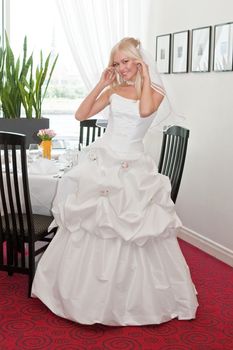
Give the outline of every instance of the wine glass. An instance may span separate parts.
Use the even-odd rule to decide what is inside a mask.
[[[32,162],[36,161],[40,156],[40,149],[38,144],[30,144],[29,147],[29,160]]]

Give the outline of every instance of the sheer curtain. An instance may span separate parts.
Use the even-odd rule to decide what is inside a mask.
[[[58,0],[56,1],[62,24],[67,40],[69,46],[84,84],[89,91],[95,85],[99,78],[101,73],[108,63],[110,50],[115,43],[125,36],[133,36],[143,40],[147,32],[147,20],[149,16],[150,6],[151,0]]]

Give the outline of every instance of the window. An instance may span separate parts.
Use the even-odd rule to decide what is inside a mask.
[[[78,133],[78,124],[74,117],[74,113],[80,102],[86,94],[86,90],[82,82],[74,62],[64,34],[62,28],[56,6],[55,0],[20,0],[10,0],[10,40],[12,48],[17,56],[22,52],[23,41],[26,34],[28,41],[28,54],[33,50],[34,56],[34,61],[38,60],[35,64],[39,62],[39,54],[41,49],[45,58],[51,51],[54,58],[58,52],[59,56],[46,97],[43,104],[43,116],[50,117],[50,127],[56,130],[57,134],[68,135],[73,135]]]
[[[5,0],[7,11],[7,28],[11,45],[17,57],[22,50],[23,41],[26,34],[28,41],[28,49],[34,53],[34,62],[38,57],[41,49],[45,58],[50,51],[54,56],[58,53],[59,57],[46,98],[42,106],[43,117],[49,116],[51,120],[51,127],[55,129],[58,134],[72,134],[78,132],[78,124],[74,117],[74,113],[80,102],[87,93],[83,83],[90,88],[94,85],[107,63],[104,52],[109,50],[117,40],[124,36],[131,36],[140,37],[142,41],[147,37],[148,27],[147,29],[148,16],[150,12],[150,0],[139,0],[135,2],[118,0],[113,1],[103,0],[99,1],[87,0],[67,1],[49,0]],[[75,54],[75,63],[72,59]],[[81,80],[79,72],[83,75]]]
[[[1,42],[1,46],[3,45],[3,41],[4,25],[4,0],[0,0],[0,34]]]

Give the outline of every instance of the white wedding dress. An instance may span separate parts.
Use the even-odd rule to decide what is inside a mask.
[[[84,324],[129,325],[160,324],[173,318],[184,319],[194,319],[197,307],[196,291],[191,279],[189,269],[179,247],[176,237],[177,229],[182,225],[175,212],[173,203],[170,197],[170,183],[168,178],[158,173],[157,168],[152,158],[144,152],[142,140],[157,113],[147,118],[140,118],[138,106],[139,102],[114,94],[111,98],[109,122],[104,136],[82,151],[79,158],[79,164],[66,174],[60,181],[53,208],[55,223],[59,228],[55,237],[43,255],[38,265],[32,288],[32,296],[40,298],[56,315]]]

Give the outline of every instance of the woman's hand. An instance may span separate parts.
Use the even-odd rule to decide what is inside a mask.
[[[136,64],[137,64],[138,70],[140,73],[143,79],[147,79],[146,78],[150,79],[148,65],[142,60],[135,60]]]
[[[104,87],[106,87],[111,84],[114,80],[116,75],[115,74],[115,69],[113,67],[109,67],[105,69],[102,74],[100,79],[100,83],[103,84]]]

